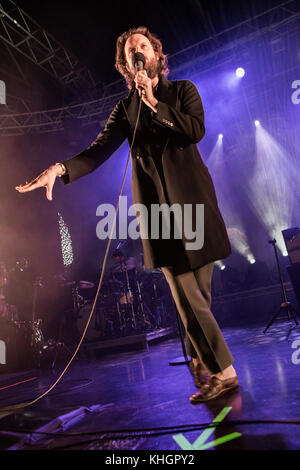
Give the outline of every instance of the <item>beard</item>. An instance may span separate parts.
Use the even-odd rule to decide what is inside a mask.
[[[161,65],[159,61],[155,58],[153,58],[146,64],[145,65],[144,69],[147,73],[147,76],[151,79],[152,79],[157,75],[159,76],[161,72]],[[130,72],[130,79],[133,84],[134,84],[135,73]]]
[[[152,79],[157,75],[159,75],[161,71],[161,67],[160,63],[156,58],[152,58],[149,63],[145,65],[145,69],[149,78]]]

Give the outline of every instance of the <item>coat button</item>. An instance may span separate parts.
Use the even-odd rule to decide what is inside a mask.
[[[136,156],[137,161],[138,160],[140,159],[140,155],[138,153]]]

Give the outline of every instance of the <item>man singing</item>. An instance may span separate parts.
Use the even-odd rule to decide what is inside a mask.
[[[233,358],[210,309],[211,301],[211,283],[214,261],[227,257],[231,251],[226,229],[218,207],[214,186],[207,168],[201,158],[196,145],[205,134],[203,106],[196,87],[189,80],[168,81],[165,76],[168,72],[166,56],[162,53],[162,43],[143,26],[124,32],[117,40],[116,53],[116,68],[125,78],[130,89],[128,97],[117,104],[111,114],[104,129],[90,146],[75,157],[53,165],[31,182],[15,188],[21,193],[45,186],[47,199],[52,201],[52,188],[58,175],[66,185],[93,171],[108,159],[127,137],[131,145],[137,117],[141,90],[142,105],[140,118],[132,148],[132,187],[133,203],[146,205],[150,214],[152,204],[179,204],[182,209],[185,204],[191,205],[194,211],[197,204],[204,205],[204,243],[201,249],[187,249],[185,235],[179,239],[173,236],[169,239],[142,238],[145,265],[149,270],[160,266],[166,278],[186,330],[187,351],[192,359],[191,367],[199,391],[189,399],[194,404],[210,401],[237,387],[238,379],[232,364]],[[136,71],[132,58],[136,52],[143,53],[145,60],[144,70]],[[208,372],[209,379],[203,379]]]

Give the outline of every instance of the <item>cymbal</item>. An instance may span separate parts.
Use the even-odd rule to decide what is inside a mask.
[[[136,258],[132,257],[129,257],[125,262],[121,263],[114,263],[111,269],[112,272],[121,272],[127,270],[135,269],[136,268],[138,264]]]
[[[123,286],[123,285],[122,281],[117,280],[115,279],[111,279],[113,280],[108,280],[109,283],[114,284],[120,285]]]
[[[145,269],[144,268],[143,273],[147,275],[159,276],[159,277],[163,276],[163,273],[161,269],[159,268],[155,268],[153,269]]]
[[[74,281],[68,281],[63,283],[62,285],[65,286],[76,286],[81,289],[93,288],[94,287],[94,283],[88,281],[80,280],[82,281],[78,281],[72,280]]]
[[[61,286],[72,286],[77,284],[77,282],[75,281],[64,281],[66,282],[62,282]]]
[[[91,281],[87,281],[81,280],[83,281],[79,281],[79,288],[84,289],[92,288],[94,287],[94,283],[90,282]]]

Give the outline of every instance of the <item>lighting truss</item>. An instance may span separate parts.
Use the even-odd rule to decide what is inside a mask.
[[[63,130],[65,120],[70,119],[80,119],[84,125],[96,123],[102,127],[107,119],[101,120],[101,116],[107,116],[112,109],[112,103],[117,104],[115,103],[127,95],[127,91],[125,91],[96,100],[84,103],[49,110],[34,112],[27,112],[15,114],[0,114],[0,136],[22,135],[31,131],[38,131],[39,133],[54,132]]]
[[[280,37],[285,34],[290,33],[292,29],[299,32],[299,21],[300,19],[299,4],[297,0],[287,0],[240,23],[213,35],[174,54],[170,57],[172,65],[172,74],[175,75],[181,74],[188,70],[189,77],[199,73],[199,68],[202,73],[214,68],[229,60],[233,50],[238,48],[240,54],[240,49],[247,46],[252,41],[265,35],[269,35],[273,37]]]
[[[270,39],[279,39],[295,34],[299,31],[300,13],[297,6],[297,0],[288,0],[232,27],[215,34],[204,40],[169,56],[169,60],[171,71],[169,78],[173,79],[187,72],[190,77],[202,74],[232,60],[232,52],[238,48],[240,54],[247,53],[247,47],[256,39],[269,35]],[[57,109],[34,112],[14,113],[10,107],[3,107],[0,116],[0,135],[16,135],[34,131],[42,133],[47,132],[54,132],[64,129],[64,120],[69,118],[80,119],[83,125],[96,123],[102,126],[118,100],[124,98],[128,92],[122,79],[102,87],[100,99]],[[57,73],[63,83],[77,82],[81,72],[82,68],[75,69],[78,64],[77,58],[72,62],[71,55],[52,37],[53,44],[57,44],[56,54],[57,61],[51,61],[50,53],[52,49],[48,48],[48,52],[45,56],[45,61],[40,62],[40,66],[48,67],[52,73]],[[0,17],[4,2],[12,6],[14,9],[1,18],[1,23],[11,21],[12,13],[22,11],[10,0],[0,0]],[[22,47],[26,37],[30,37],[27,26],[22,29],[23,39],[18,43],[14,42],[15,47]],[[45,32],[32,20],[39,32],[33,37],[37,40],[40,34],[46,40]],[[70,71],[62,74],[63,66]],[[28,53],[29,59],[33,60],[33,55]],[[62,64],[56,69],[53,64]],[[0,39],[4,37],[0,28]],[[22,12],[24,19],[28,16]],[[85,71],[85,77],[90,76]],[[30,44],[36,44],[33,40]]]
[[[89,69],[81,64],[76,56],[59,43],[55,38],[44,29],[12,0],[0,0],[0,37],[3,41],[60,82],[65,86],[79,88],[95,88],[95,82]]]

